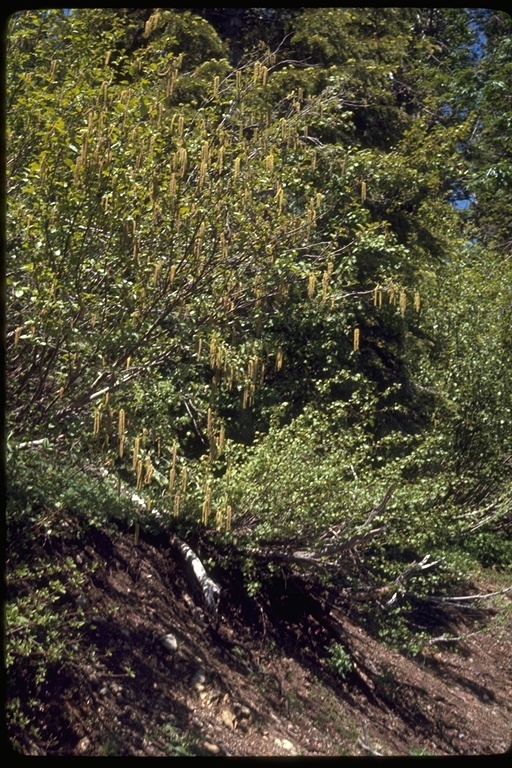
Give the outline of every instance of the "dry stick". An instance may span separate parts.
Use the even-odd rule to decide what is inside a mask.
[[[207,441],[205,440],[203,435],[192,413],[190,408],[188,399],[185,397],[181,397],[182,401],[193,423],[196,433],[204,444],[207,445]]]
[[[368,741],[367,724],[366,722],[363,722],[363,728],[364,742],[359,736],[357,743],[361,748],[375,756],[383,757],[384,755],[371,747]]]
[[[190,566],[199,585],[208,609],[212,614],[216,614],[217,610],[217,604],[221,589],[220,586],[209,577],[201,561],[192,549],[184,542],[175,535],[171,535],[169,544],[180,551],[188,565]]]
[[[507,593],[512,591],[512,586],[491,593],[483,594],[472,595],[453,597],[433,597],[427,598],[427,602],[442,603],[446,602],[451,603],[455,603],[480,599],[486,599],[503,594]]]
[[[376,516],[384,511],[387,503],[393,492],[395,486],[391,486],[387,491],[382,500],[370,513],[367,519],[357,532],[347,539],[340,541],[339,539],[316,550],[289,550],[281,551],[274,549],[263,551],[255,549],[253,553],[261,559],[310,564],[323,568],[339,568],[339,557],[345,552],[385,531],[388,526],[383,526],[363,532],[364,528],[368,527]],[[338,556],[336,561],[327,561],[323,558],[327,555]],[[425,561],[418,565],[414,564],[408,568],[421,569]],[[424,567],[431,567],[430,564]]]
[[[455,642],[469,638],[480,634],[487,630],[484,628],[471,633],[467,633],[463,635],[451,637],[444,635],[440,636],[436,638],[431,638],[423,645],[428,646],[443,642]]]

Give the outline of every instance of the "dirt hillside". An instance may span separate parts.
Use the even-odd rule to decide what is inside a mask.
[[[40,739],[31,741],[23,734],[15,734],[24,754],[56,756],[61,755],[183,756],[188,755],[235,756],[489,755],[503,753],[512,740],[512,650],[510,593],[479,610],[447,607],[436,618],[439,636],[450,630],[463,640],[429,646],[420,656],[410,660],[374,641],[349,613],[331,610],[353,664],[344,677],[331,673],[325,662],[325,627],[310,619],[306,622],[299,598],[280,605],[277,598],[264,618],[249,610],[237,592],[237,585],[224,578],[218,625],[211,624],[190,588],[182,562],[163,541],[141,539],[135,545],[133,534],[94,532],[84,541],[67,544],[61,554],[70,555],[87,576],[83,593],[73,596],[87,618],[75,650],[82,661],[54,674],[47,683],[42,704]],[[477,591],[490,591],[497,581],[473,585]]]

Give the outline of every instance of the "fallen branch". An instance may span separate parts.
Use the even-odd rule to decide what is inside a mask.
[[[217,613],[217,605],[221,590],[220,586],[209,577],[200,559],[189,546],[175,535],[171,535],[170,540],[171,546],[179,550],[188,565],[189,565],[198,584],[209,612],[214,615]]]
[[[483,633],[487,629],[485,628],[474,632],[468,633],[458,636],[452,636],[452,637],[445,635],[439,636],[435,638],[431,638],[424,643],[424,647],[426,647],[440,643],[446,643],[457,642]]]
[[[404,585],[405,581],[413,575],[430,569],[436,566],[442,561],[441,559],[430,562],[430,555],[426,555],[419,563],[414,562],[405,568],[405,570],[392,582],[384,586],[358,592],[350,595],[354,600],[361,602],[373,600],[387,596],[393,591],[392,597],[385,603],[389,608],[396,603],[399,597],[403,597],[407,594]]]
[[[512,591],[512,586],[491,593],[483,594],[471,595],[452,597],[432,597],[426,598],[427,602],[440,603],[456,603],[467,602],[475,600],[484,600],[507,593]]]
[[[402,574],[399,575],[395,581],[398,588],[397,590],[386,604],[390,606],[394,605],[400,595],[405,595],[404,582],[413,575],[417,573],[429,570],[443,561],[439,559],[429,563],[430,555],[426,555],[419,563],[414,562],[404,570]]]
[[[363,729],[364,741],[360,736],[357,740],[357,744],[364,750],[375,756],[381,757],[386,756],[371,747],[369,742],[367,730],[367,725],[365,721],[363,724]]]
[[[41,447],[46,448],[53,448],[53,443],[50,442],[49,438],[45,437],[40,439],[33,440],[17,443],[13,443],[13,449],[19,450],[29,448],[37,448]],[[64,435],[60,434],[55,440],[58,441],[63,439]]]
[[[384,754],[379,752],[375,750],[369,745],[365,743],[359,738],[356,743],[364,750],[368,752],[374,756],[380,757],[384,757]]]
[[[342,555],[357,546],[377,536],[387,530],[387,526],[381,526],[377,528],[366,530],[377,516],[383,512],[394,490],[392,485],[387,491],[379,504],[372,509],[364,523],[358,527],[353,535],[346,539],[339,539],[339,526],[332,526],[329,531],[332,537],[329,543],[306,550],[294,550],[290,548],[279,548],[275,547],[250,549],[250,553],[257,558],[266,562],[282,562],[295,563],[301,565],[313,565],[321,569],[339,569]],[[324,534],[319,541],[324,541],[328,534]]]
[[[388,527],[384,526],[379,528],[368,531],[362,534],[355,534],[347,540],[328,545],[318,550],[285,550],[269,548],[265,550],[257,549],[251,549],[250,553],[259,559],[268,562],[286,562],[309,565],[314,565],[324,569],[339,569],[340,563],[340,557],[344,552],[373,537],[384,531]],[[337,560],[326,560],[326,555],[337,555]]]

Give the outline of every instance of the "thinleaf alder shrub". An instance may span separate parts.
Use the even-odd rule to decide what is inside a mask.
[[[403,627],[415,604],[454,588],[478,564],[509,568],[512,491],[510,180],[507,85],[510,80],[510,19],[499,12],[472,9],[314,8],[306,9],[195,9],[89,9],[20,11],[9,17],[6,41],[6,358],[8,657],[10,667],[32,657],[35,687],[42,680],[46,641],[65,656],[66,632],[80,632],[80,615],[62,607],[80,579],[67,559],[52,564],[42,589],[45,609],[31,599],[27,584],[39,582],[47,544],[119,521],[153,531],[177,531],[235,554],[252,596],[282,570],[307,571],[347,596],[387,594],[377,605],[375,625]]]

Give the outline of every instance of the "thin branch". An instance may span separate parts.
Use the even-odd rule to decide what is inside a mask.
[[[491,593],[451,597],[430,597],[425,599],[429,602],[438,603],[458,603],[476,600],[482,600],[505,594],[512,591],[512,586]]]
[[[444,635],[435,638],[431,638],[425,642],[424,647],[425,647],[441,643],[457,642],[480,634],[487,630],[484,628],[474,632],[452,637]]]
[[[385,511],[386,506],[390,498],[394,491],[395,487],[392,484],[381,501],[377,506],[373,508],[365,522],[360,528],[366,528],[374,519],[378,515]]]

